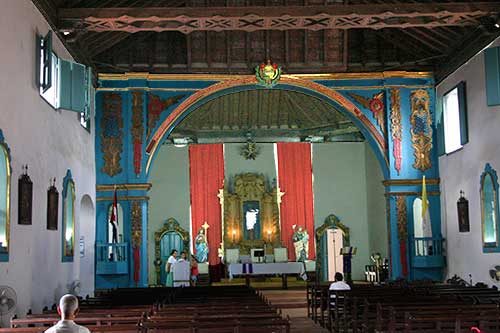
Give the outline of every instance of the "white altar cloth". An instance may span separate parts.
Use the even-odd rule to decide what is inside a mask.
[[[230,264],[228,268],[229,274],[230,279],[237,275],[261,275],[284,274],[298,274],[305,281],[307,277],[304,265],[302,262],[288,262],[286,263],[258,263],[248,264],[234,263]]]

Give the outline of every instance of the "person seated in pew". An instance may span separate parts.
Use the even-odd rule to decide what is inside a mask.
[[[190,287],[190,264],[187,260],[187,253],[183,251],[181,254],[181,258],[175,263],[172,265],[173,277],[173,287]]]
[[[343,277],[342,273],[338,272],[336,273],[335,274],[335,282],[332,283],[329,288],[330,291],[334,291],[351,290],[351,288],[348,284],[343,281]],[[335,301],[336,296],[335,294],[331,294],[330,299],[331,299],[331,303],[329,303],[333,306],[335,306]],[[339,296],[339,300],[343,297]]]
[[[351,288],[348,284],[343,281],[343,277],[342,273],[338,272],[336,273],[335,274],[335,282],[332,283],[329,288],[331,290],[351,290]]]
[[[56,324],[44,332],[47,333],[90,333],[90,330],[85,327],[78,325],[74,322],[79,310],[78,305],[78,300],[76,296],[69,294],[65,294],[60,300],[58,308],[57,306],[57,311],[61,317],[61,320]]]

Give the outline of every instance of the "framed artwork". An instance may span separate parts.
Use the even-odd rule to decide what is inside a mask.
[[[58,204],[59,194],[55,185],[55,177],[54,182],[50,187],[47,192],[47,230],[57,230],[58,222]]]
[[[457,202],[458,219],[459,231],[460,232],[470,232],[469,213],[468,205],[469,203],[467,199],[463,196],[463,191],[461,191],[461,196]]]
[[[243,202],[243,224],[244,236],[246,240],[252,240],[261,239],[260,226],[260,201],[252,201],[248,200]]]
[[[18,182],[19,193],[18,194],[18,224],[23,225],[32,225],[32,204],[33,184],[30,178],[27,173],[28,167],[23,167],[24,174],[22,174]]]

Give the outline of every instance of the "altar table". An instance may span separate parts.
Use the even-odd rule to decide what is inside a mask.
[[[283,288],[286,289],[287,287],[286,279],[286,275],[291,274],[298,274],[303,280],[307,280],[307,277],[305,268],[304,263],[300,262],[289,262],[285,263],[250,263],[246,264],[238,263],[233,263],[229,265],[228,270],[230,279],[237,275],[244,275],[247,279],[247,285],[248,283],[248,277],[255,275],[281,275],[283,280]]]

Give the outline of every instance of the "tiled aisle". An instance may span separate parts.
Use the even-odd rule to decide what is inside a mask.
[[[291,333],[328,333],[327,329],[322,328],[319,324],[315,324],[311,319],[307,317],[307,306],[306,291],[303,289],[299,290],[260,290],[270,302],[277,307],[281,308],[284,316],[290,316],[291,324]]]

